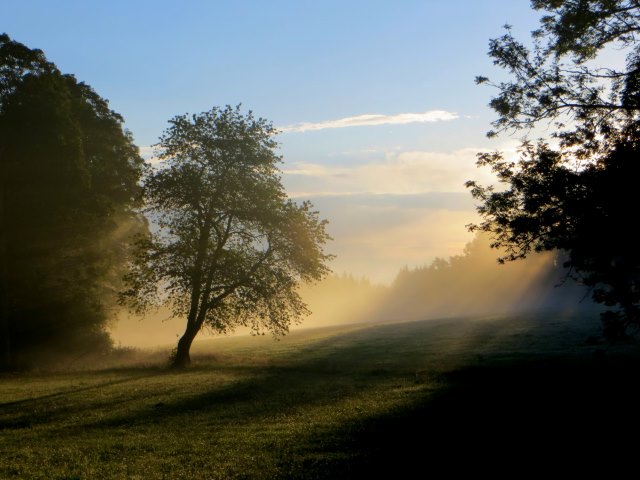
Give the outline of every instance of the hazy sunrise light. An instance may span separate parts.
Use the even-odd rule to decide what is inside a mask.
[[[640,165],[640,0],[244,0],[0,1],[0,479],[356,480],[488,477],[571,472],[570,478],[606,472],[606,478],[622,478],[637,470],[637,448],[631,433],[639,429],[640,261],[635,224]]]

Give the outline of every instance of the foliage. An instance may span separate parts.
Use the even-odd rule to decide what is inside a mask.
[[[107,308],[112,300],[125,265],[128,234],[146,229],[143,221],[133,212],[139,201],[139,180],[143,163],[129,133],[122,129],[123,118],[108,108],[108,103],[87,85],[79,82],[71,75],[63,75],[37,50],[31,50],[2,34],[0,38],[0,215],[0,318],[2,326],[2,363],[6,365],[33,364],[38,357],[54,354],[76,355],[107,346],[109,340],[104,328],[108,318]]]
[[[0,109],[2,109],[5,102],[20,84],[26,75],[39,75],[45,73],[60,73],[53,63],[47,61],[43,52],[38,49],[31,49],[20,43],[12,40],[6,33],[0,34]]]
[[[525,138],[517,161],[508,161],[498,152],[480,154],[478,165],[490,167],[505,188],[500,192],[472,181],[467,183],[473,196],[481,202],[478,210],[484,221],[469,228],[492,233],[495,246],[508,251],[499,261],[523,258],[532,251],[560,249],[567,252],[566,267],[592,290],[594,300],[619,309],[603,314],[606,337],[617,338],[640,326],[638,286],[640,263],[633,239],[632,208],[638,204],[635,192],[638,175],[640,92],[640,49],[636,37],[640,31],[640,3],[630,0],[533,0],[532,7],[546,11],[530,50],[509,33],[490,42],[490,54],[495,64],[509,71],[511,81],[495,84],[481,76],[476,81],[494,85],[500,92],[489,104],[499,114],[490,136],[503,131],[529,130],[541,124],[552,123],[556,148],[543,141],[532,143]],[[623,66],[601,66],[615,48],[627,54]]]
[[[182,366],[188,363],[191,342],[203,326],[217,332],[228,331],[239,325],[250,326],[256,333],[268,328],[277,335],[286,332],[290,323],[307,311],[296,290],[299,282],[319,279],[328,271],[325,263],[330,257],[322,252],[322,246],[329,238],[325,232],[326,221],[320,221],[309,202],[297,204],[287,198],[280,182],[274,128],[266,121],[227,106],[223,109],[216,108],[198,115],[175,117],[158,144],[161,162],[144,180],[147,213],[158,226],[158,232],[141,241],[133,271],[127,278],[129,289],[123,293],[122,300],[141,312],[153,305],[170,305],[175,316],[186,316],[186,330],[177,347],[173,365]]]
[[[545,11],[540,28],[533,32],[533,46],[529,48],[513,37],[509,25],[504,36],[490,41],[489,54],[495,63],[510,74],[510,81],[494,83],[487,77],[476,77],[477,83],[487,83],[496,87],[500,93],[489,102],[499,117],[492,123],[496,130],[489,132],[489,137],[501,132],[530,129],[539,124],[554,124],[552,136],[558,138],[564,147],[576,147],[581,158],[590,158],[620,125],[637,119],[640,108],[640,53],[636,40],[640,27],[640,6],[633,0],[532,0],[533,8]],[[603,58],[610,61],[613,51],[627,52],[623,66],[602,66]]]

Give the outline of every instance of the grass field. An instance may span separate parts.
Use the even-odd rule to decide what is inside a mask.
[[[636,343],[607,348],[586,339],[597,331],[597,321],[539,314],[514,318],[453,319],[399,324],[359,325],[296,331],[278,342],[269,337],[231,337],[202,341],[193,348],[194,367],[178,374],[152,363],[158,356],[141,357],[142,364],[105,369],[4,375],[0,377],[0,478],[92,479],[377,478],[425,478],[442,467],[451,474],[457,471],[508,471],[506,459],[540,470],[557,462],[571,469],[616,461],[616,465],[635,462],[636,443],[623,442],[621,433],[637,429],[639,363]]]

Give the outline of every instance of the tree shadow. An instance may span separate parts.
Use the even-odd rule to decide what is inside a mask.
[[[570,357],[518,362],[512,364],[465,367],[445,374],[446,382],[439,391],[386,415],[371,417],[344,430],[319,433],[314,444],[325,445],[322,436],[335,439],[331,448],[337,452],[348,452],[349,456],[331,462],[325,454],[321,462],[304,461],[290,465],[283,478],[421,478],[429,475],[490,472],[510,475],[515,478],[533,473],[596,471],[602,469],[610,474],[632,468],[637,458],[635,435],[640,423],[636,410],[640,400],[640,389],[637,379],[640,357],[635,355],[606,359]]]
[[[72,407],[74,413],[78,414],[86,410],[96,409],[97,404],[93,402],[82,405],[75,404],[71,407],[62,408],[52,407],[52,403],[70,396],[134,382],[142,379],[146,379],[165,374],[163,369],[146,367],[144,368],[110,369],[102,373],[112,372],[120,377],[109,381],[94,383],[90,385],[78,385],[70,387],[63,387],[55,393],[33,396],[18,400],[0,403],[0,431],[22,428],[28,428],[38,425],[50,423],[68,414]],[[124,399],[120,402],[132,401],[133,395],[126,400]],[[109,400],[109,405],[114,406],[113,400]],[[144,391],[137,396],[144,397]]]
[[[227,427],[255,423],[266,424],[285,415],[304,413],[316,407],[327,408],[372,397],[385,389],[413,385],[412,395],[384,412],[367,410],[361,415],[347,416],[340,422],[316,422],[311,427],[292,431],[284,441],[288,450],[269,452],[281,478],[416,478],[413,472],[431,472],[435,467],[446,468],[448,473],[476,468],[486,471],[509,469],[505,459],[525,465],[544,466],[611,459],[616,449],[625,452],[621,431],[639,426],[634,407],[639,404],[636,376],[640,363],[639,355],[593,357],[593,347],[561,356],[557,344],[533,354],[514,356],[499,349],[479,361],[478,354],[490,340],[505,333],[497,323],[476,324],[469,327],[478,335],[446,351],[441,340],[453,334],[447,322],[382,326],[369,333],[355,332],[305,345],[278,364],[241,367],[216,364],[197,367],[188,371],[225,375],[233,380],[158,401],[159,396],[144,391],[130,392],[114,401],[132,405],[109,413],[109,406],[100,404],[109,414],[83,417],[81,412],[97,408],[95,402],[79,406],[78,421],[55,424],[49,435],[72,436],[98,430],[103,434],[126,427],[159,426],[175,435],[192,435],[195,429],[201,434],[215,436]],[[66,414],[39,404],[75,391],[71,390],[12,404],[13,415],[4,417],[17,428],[50,421]],[[164,374],[160,369],[146,372],[138,371],[123,379],[76,389],[76,393]],[[501,346],[509,345],[510,330]],[[454,336],[467,331],[461,325]],[[20,411],[37,411],[35,416]],[[547,328],[545,336],[555,331]]]

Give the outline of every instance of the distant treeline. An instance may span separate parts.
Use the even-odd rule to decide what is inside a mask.
[[[478,234],[466,247],[462,254],[445,259],[437,258],[429,265],[412,269],[406,268],[402,269],[390,286],[376,285],[364,279],[357,279],[351,276],[334,276],[317,286],[305,290],[304,297],[308,302],[313,313],[313,324],[347,323],[365,321],[406,321],[441,317],[528,312],[536,311],[573,312],[580,311],[597,312],[600,308],[589,298],[589,291],[570,277],[566,268],[562,267],[563,262],[562,253],[555,252],[533,255],[523,260],[499,265],[496,259],[499,253],[490,248],[490,241],[486,236]]]

